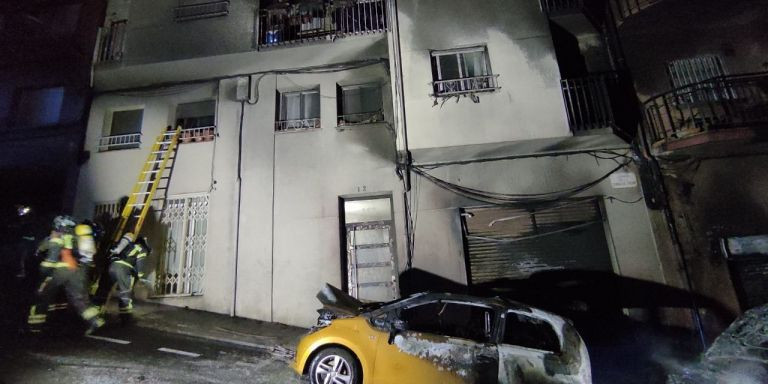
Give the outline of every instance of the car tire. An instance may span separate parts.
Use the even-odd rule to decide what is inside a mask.
[[[345,349],[334,347],[330,347],[322,350],[313,357],[309,371],[310,384],[323,384],[327,383],[336,384],[362,384],[362,373],[358,362],[354,355]],[[332,378],[327,380],[329,374]]]

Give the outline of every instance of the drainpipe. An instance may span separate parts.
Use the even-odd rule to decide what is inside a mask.
[[[398,9],[397,4],[397,0],[389,0],[389,15],[392,41],[391,46],[391,58],[394,68],[392,72],[394,89],[393,95],[394,99],[396,118],[402,128],[400,133],[403,139],[403,148],[404,156],[401,158],[400,154],[396,152],[396,158],[398,171],[404,182],[404,190],[403,195],[405,219],[406,243],[407,268],[411,268],[411,262],[413,257],[411,243],[412,235],[412,231],[410,219],[410,208],[408,202],[408,194],[411,189],[411,170],[412,160],[408,144],[407,124],[406,113],[404,105],[403,75],[402,68]]]
[[[236,217],[235,242],[234,274],[233,279],[233,295],[232,304],[230,312],[230,316],[236,316],[237,295],[238,277],[238,271],[240,248],[240,234],[241,212],[242,184],[242,153],[243,139],[242,141],[244,122],[244,115],[245,101],[241,101],[241,108],[239,125],[238,142],[237,178]]]
[[[674,247],[677,258],[681,261],[686,287],[691,297],[691,309],[692,319],[696,327],[700,343],[702,347],[702,351],[706,350],[707,344],[699,306],[693,288],[692,279],[689,271],[689,267],[679,238],[679,233],[675,218],[671,211],[669,203],[669,194],[664,183],[663,177],[658,160],[653,154],[647,138],[644,125],[640,125],[640,135],[650,161],[651,169],[655,177],[653,178],[658,178],[657,183],[664,198],[662,209]]]

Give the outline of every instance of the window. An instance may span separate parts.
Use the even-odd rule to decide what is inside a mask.
[[[338,118],[338,126],[372,123],[378,122],[383,120],[382,109],[382,98],[380,85],[376,83],[348,86],[337,86]]]
[[[177,22],[204,18],[208,18],[228,15],[229,11],[229,0],[223,0],[219,1],[211,0],[179,0],[178,5],[174,10],[174,15]]]
[[[486,46],[475,47],[431,52],[434,96],[448,96],[470,92],[491,91],[497,89],[496,80],[497,76],[492,74]]]
[[[412,331],[429,333],[472,340],[479,342],[490,342],[494,323],[494,314],[491,309],[480,306],[461,303],[445,302],[439,301],[404,309],[401,313],[401,319],[406,322],[408,330]]]
[[[560,353],[560,345],[559,338],[550,324],[543,320],[512,312],[508,312],[505,316],[505,322],[503,343],[528,348],[547,351],[555,353]]]
[[[320,92],[318,87],[314,89],[294,92],[278,92],[278,99],[277,118],[275,131],[284,131],[310,129],[320,128]]]
[[[54,88],[30,89],[24,89],[19,92],[16,111],[16,125],[23,127],[38,127],[59,124],[64,100],[65,91],[64,87],[52,87]]]
[[[109,117],[108,122],[109,129],[108,134],[101,138],[99,146],[100,151],[139,148],[141,135],[141,128],[143,116],[143,109],[130,109],[132,110],[113,111]]]
[[[182,126],[181,142],[186,143],[194,141],[208,141],[214,139],[215,125],[216,100],[206,100],[192,103],[179,104],[176,109],[176,126]]]
[[[668,63],[668,74],[673,87],[677,88],[707,80],[712,78],[726,75],[727,72],[720,57],[714,55],[698,56],[697,57],[677,60]]]

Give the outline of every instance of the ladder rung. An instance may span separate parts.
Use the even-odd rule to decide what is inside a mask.
[[[157,173],[161,170],[153,170],[151,171],[144,171],[141,173]]]
[[[161,163],[164,161],[160,160],[156,160],[158,161],[149,161],[146,163]]]
[[[149,192],[138,192],[136,193],[131,194],[133,195],[147,195],[151,193]]]
[[[150,153],[154,154],[163,154],[169,152],[167,151],[154,151]]]
[[[143,182],[138,182],[138,184],[151,184],[155,182],[153,181],[141,181]]]
[[[165,145],[166,144],[170,144],[173,142],[171,141],[164,141],[160,142],[157,142],[157,144]]]
[[[143,203],[139,203],[137,204],[128,204],[128,206],[134,206],[132,207],[139,206],[143,206],[147,204]]]

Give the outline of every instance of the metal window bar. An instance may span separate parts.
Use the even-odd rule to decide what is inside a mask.
[[[665,140],[677,139],[710,130],[744,126],[768,126],[768,72],[741,75],[723,76],[677,88],[649,99],[644,105],[647,131],[654,143]]]
[[[184,21],[216,17],[221,16],[225,16],[229,14],[229,2],[228,0],[191,3],[182,0],[174,10],[175,21]]]
[[[579,9],[583,9],[584,5],[584,0],[540,0],[540,6],[542,11],[548,14],[554,12],[566,10]]]
[[[489,92],[499,89],[498,84],[498,75],[491,75],[481,76],[447,80],[434,81],[432,84],[434,93],[433,96],[440,97],[450,96],[476,92]]]
[[[166,200],[161,219],[165,236],[163,251],[159,258],[155,283],[155,291],[158,296],[181,296],[202,294],[203,290],[204,266],[207,243],[207,235],[209,203],[209,195],[200,195],[196,196],[170,198]]]
[[[359,113],[340,115],[338,116],[337,125],[342,126],[358,125],[375,123],[384,121],[384,117],[383,112],[380,110],[371,112]]]
[[[290,8],[261,9],[259,12],[258,41],[258,47],[268,47],[301,43],[324,39],[332,39],[355,35],[382,33],[387,31],[386,0],[338,0],[333,3],[325,2],[308,9],[300,7]]]
[[[611,96],[618,85],[618,73],[608,73],[573,79],[561,79],[561,86],[570,128],[575,133],[597,129],[612,128],[615,124],[613,106],[611,102]]]
[[[179,139],[179,143],[201,142],[214,140],[215,136],[216,126],[205,126],[203,127],[183,128]]]
[[[100,152],[121,149],[138,148],[141,143],[141,133],[134,133],[132,134],[105,136],[100,138],[98,148]]]
[[[123,19],[111,22],[109,27],[101,28],[99,32],[98,53],[96,59],[96,63],[118,61],[122,59],[124,52],[124,45],[126,33],[127,21]]]
[[[278,132],[291,131],[295,131],[313,129],[317,129],[321,128],[320,118],[311,118],[307,119],[289,120],[275,121],[275,131]]]
[[[663,0],[611,0],[610,4],[616,20],[620,22],[633,15],[638,13]]]

